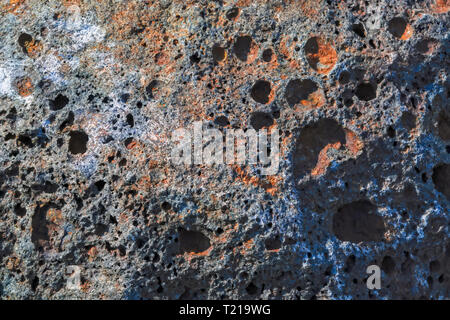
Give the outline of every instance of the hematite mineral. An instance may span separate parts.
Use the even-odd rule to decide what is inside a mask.
[[[449,299],[450,282],[450,161],[449,2],[445,0],[304,1],[266,0],[197,1],[185,0],[143,1],[2,0],[0,8],[0,299],[379,299]],[[276,175],[264,176],[255,164],[174,166],[171,162],[172,134],[177,128],[187,128],[197,121],[215,129],[277,129],[280,133],[280,167]],[[367,266],[378,265],[381,269],[381,289],[371,290],[366,286]],[[79,271],[79,286],[68,286],[74,278],[66,270]]]

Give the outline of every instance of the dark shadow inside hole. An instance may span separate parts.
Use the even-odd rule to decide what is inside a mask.
[[[395,37],[397,38],[401,38],[405,31],[407,26],[407,22],[404,18],[400,17],[396,17],[392,19],[391,19],[388,24],[388,29],[391,34]]]

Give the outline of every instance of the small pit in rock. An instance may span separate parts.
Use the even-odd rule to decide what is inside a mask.
[[[345,205],[338,209],[333,218],[333,232],[340,241],[348,241],[356,243],[360,242],[379,241],[383,240],[383,237],[386,230],[383,220],[381,216],[376,215],[377,207],[367,200],[360,200]]]
[[[250,123],[252,127],[256,130],[260,130],[260,129],[265,127],[265,128],[269,127],[273,125],[274,121],[271,115],[267,113],[263,112],[253,112],[250,118]]]
[[[217,116],[219,117],[215,118],[214,123],[222,127],[228,126],[230,123],[227,117],[225,116]]]
[[[69,100],[67,97],[61,94],[59,94],[54,98],[56,99],[50,100],[49,106],[50,104],[50,109],[53,111],[61,110],[63,108],[68,104]]]
[[[271,91],[272,91],[270,82],[263,80],[260,80],[256,81],[251,90],[251,96],[256,102],[264,104],[267,104],[270,100]]]
[[[292,107],[299,103],[303,100],[307,100],[311,94],[318,90],[317,84],[313,81],[309,79],[302,80],[298,79],[290,80],[285,91],[285,97],[288,104]]]
[[[367,37],[366,36],[365,28],[364,28],[363,24],[359,23],[352,25],[352,31],[360,37],[363,38]]]
[[[251,50],[252,42],[252,38],[249,36],[240,36],[236,38],[233,48],[233,51],[237,58],[245,63]]]
[[[450,200],[450,164],[442,164],[435,166],[433,169],[432,180],[435,186],[436,190],[437,190],[441,193],[449,200]]]
[[[395,37],[397,38],[401,38],[405,31],[407,27],[407,22],[404,18],[400,17],[396,17],[392,19],[391,19],[388,24],[388,29],[391,34]]]
[[[228,20],[234,20],[239,16],[240,10],[239,8],[235,7],[233,7],[227,11],[226,16]]]
[[[359,100],[364,101],[368,101],[372,100],[376,98],[376,94],[377,86],[369,82],[362,82],[357,86],[356,91],[355,93]]]
[[[69,151],[73,154],[84,154],[87,150],[87,143],[89,139],[87,134],[85,132],[81,131],[71,131],[69,135],[70,135],[69,146]]]
[[[262,56],[263,61],[267,62],[271,62],[273,57],[273,53],[272,49],[269,48],[269,49],[264,50]]]
[[[331,45],[324,40],[318,37],[311,37],[306,43],[304,49],[305,54],[308,62],[313,69],[319,73],[324,74],[328,74],[334,67],[338,59],[336,51]]]
[[[29,53],[28,52],[27,49],[27,45],[33,41],[33,40],[32,36],[26,33],[22,33],[19,37],[18,39],[18,43],[19,45],[22,49],[25,54]]]
[[[212,49],[212,53],[214,61],[216,62],[220,62],[226,59],[226,50],[222,47],[217,44],[215,44]]]

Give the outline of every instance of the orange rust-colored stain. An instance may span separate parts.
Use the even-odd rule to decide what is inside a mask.
[[[267,192],[273,196],[279,191],[278,188],[278,186],[281,181],[281,177],[277,176],[267,176],[266,178],[268,181],[269,182],[262,187],[265,189],[266,193]]]
[[[20,79],[16,84],[17,89],[20,96],[24,97],[28,96],[32,94],[34,90],[34,87],[30,78],[29,77],[25,77],[25,78]]]
[[[238,175],[237,178],[243,182],[243,183],[248,185],[250,184],[255,186],[259,186],[260,180],[259,182],[259,178],[252,176],[254,177],[249,176],[245,171],[244,169],[236,165],[237,166],[233,166],[234,169]]]
[[[250,48],[250,51],[247,56],[247,63],[251,63],[257,59],[258,58],[259,48],[259,47],[256,42],[252,40]]]
[[[65,7],[69,7],[75,5],[80,6],[81,4],[81,0],[63,0],[62,3]]]
[[[134,189],[139,190],[148,190],[154,185],[152,185],[150,177],[146,176],[142,176],[137,182]]]
[[[232,228],[228,227],[230,228],[224,230],[224,233],[219,236],[216,236],[214,239],[214,243],[217,244],[222,244],[227,242],[230,238],[232,233],[236,232],[238,229],[239,225],[236,223]]]
[[[279,86],[279,85],[272,87],[270,93],[268,97],[268,100],[267,104],[270,104],[276,97],[276,92]]]
[[[303,14],[310,19],[317,19],[318,15],[318,11],[319,5],[322,0],[310,0],[296,1],[294,0],[294,3],[298,3]]]
[[[411,38],[413,34],[414,31],[411,25],[409,24],[407,24],[407,25],[404,32],[400,38],[402,40],[407,40]]]
[[[134,149],[137,145],[138,147],[138,142],[135,140],[134,140],[125,147],[129,150]]]
[[[158,65],[163,66],[161,65],[166,65],[170,62],[170,58],[169,54],[163,51],[159,52],[158,52],[155,57],[155,63]]]
[[[337,52],[332,45],[321,38],[317,37],[318,52],[312,53],[307,53],[308,60],[317,62],[316,67],[316,71],[321,74],[328,74],[334,67],[337,62],[338,58]]]
[[[245,7],[249,6],[252,2],[252,0],[239,0],[236,2],[236,6],[241,7]]]
[[[176,34],[169,36],[165,34],[163,26],[159,23],[159,10],[151,11],[142,10],[140,3],[128,2],[117,5],[111,19],[111,23],[107,26],[117,43],[113,51],[114,56],[123,63],[140,67],[145,65],[151,59],[159,66],[166,70],[171,67],[171,63],[170,54],[168,53],[170,40],[177,38]],[[139,29],[141,41],[131,41],[129,35]],[[146,69],[142,71],[146,74]]]
[[[326,172],[326,168],[330,165],[331,161],[331,159],[329,159],[327,155],[327,151],[332,148],[337,150],[341,147],[341,143],[339,142],[335,142],[337,143],[331,144],[331,143],[324,147],[320,152],[318,157],[318,161],[314,169],[312,170],[311,175],[314,176],[320,175]]]
[[[295,42],[291,41],[288,36],[283,36],[280,42],[280,44],[278,50],[285,59],[287,62],[290,68],[293,69],[301,70],[301,66],[297,60],[292,56],[292,52],[293,52],[295,46]],[[287,44],[290,43],[289,45]]]
[[[435,13],[444,14],[442,13],[447,13],[450,9],[450,0],[436,0],[432,8]]]
[[[279,53],[281,53],[284,57],[289,59],[290,57],[290,47],[287,46],[288,37],[283,36],[280,42],[279,49]]]

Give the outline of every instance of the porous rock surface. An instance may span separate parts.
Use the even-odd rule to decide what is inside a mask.
[[[300,1],[289,0],[173,1],[1,0],[0,13],[0,299],[378,299],[401,298],[448,299],[450,286],[450,255],[449,222],[450,201],[449,4],[448,0]],[[277,128],[280,133],[280,168],[275,175],[263,176],[257,165],[206,165],[176,166],[170,162],[171,134],[176,128],[188,128],[197,120],[212,128]],[[381,290],[371,290],[366,287],[368,265],[381,266]],[[81,267],[81,287],[77,290],[66,287],[68,265]]]

